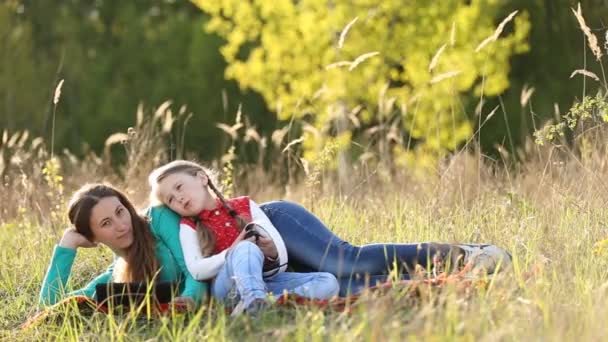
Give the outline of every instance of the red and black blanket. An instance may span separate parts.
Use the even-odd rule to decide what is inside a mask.
[[[326,300],[312,299],[292,294],[283,294],[275,301],[274,306],[281,307],[309,306],[343,312],[349,312],[354,304],[363,296],[370,293],[375,293],[379,294],[397,289],[405,290],[413,297],[420,296],[422,292],[431,289],[441,288],[449,284],[454,285],[459,290],[469,290],[474,284],[483,285],[483,281],[466,278],[464,271],[450,275],[442,274],[436,277],[416,280],[403,280],[383,283],[368,288],[358,294],[345,297],[337,297]],[[70,296],[51,306],[47,307],[30,318],[21,325],[22,330],[49,320],[70,310],[76,310],[80,315],[89,316],[97,312],[104,313],[117,312],[106,304],[101,304],[91,298],[84,296]],[[185,312],[189,309],[185,305],[172,303],[144,303],[130,308],[120,308],[121,312],[125,313],[132,310],[137,310],[138,315],[146,315],[150,318]]]

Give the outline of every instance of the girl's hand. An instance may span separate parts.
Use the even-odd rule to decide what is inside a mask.
[[[67,228],[64,232],[62,237],[59,243],[59,246],[72,249],[76,249],[80,247],[86,248],[97,247],[97,243],[92,242],[85,237],[81,234],[77,232],[75,228],[71,227],[72,228]]]
[[[272,259],[276,259],[278,256],[278,252],[276,246],[273,241],[272,239],[265,237],[262,236],[258,238],[256,243],[263,253],[265,257],[268,257]]]
[[[244,240],[244,236],[246,235],[247,231],[244,229],[243,229],[229,248],[230,249],[237,245],[240,242]],[[256,243],[255,237],[251,237],[246,240],[254,243]]]
[[[194,311],[196,307],[195,303],[193,299],[189,297],[179,296],[180,297],[176,297],[172,300],[171,304],[175,311],[180,312],[187,312]]]

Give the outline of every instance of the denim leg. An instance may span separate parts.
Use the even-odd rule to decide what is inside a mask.
[[[339,284],[335,276],[329,273],[325,272],[299,273],[293,272],[282,272],[270,278],[266,279],[267,286],[270,291],[277,296],[281,295],[285,291],[309,298],[320,299],[328,299],[337,295],[339,291]]]
[[[372,287],[389,281],[389,275],[366,275],[362,276],[358,274],[354,275],[337,279],[340,285],[340,289],[339,296],[344,297],[354,294],[356,294],[360,292],[366,288]],[[405,273],[400,275],[399,280],[410,280],[409,274]]]
[[[214,280],[212,287],[212,295],[221,301],[225,301],[231,289],[236,288],[238,293],[246,308],[254,300],[260,298],[266,298],[266,287],[262,278],[263,255],[258,246],[251,242],[247,241],[242,241],[229,251],[226,257],[226,262]]]
[[[413,270],[416,264],[426,267],[430,265],[434,255],[439,255],[443,260],[447,260],[448,255],[461,254],[461,250],[447,244],[427,243],[399,244],[372,244],[360,246],[355,246],[341,239],[334,234],[315,216],[300,205],[285,201],[268,202],[260,206],[280,233],[285,242],[289,257],[289,263],[298,271],[320,271],[329,272],[335,275],[340,279],[352,277],[356,275],[385,275],[391,270],[394,261],[401,267],[401,271]]]
[[[234,286],[234,283],[227,261],[222,267],[216,276],[211,283],[211,292],[212,296],[218,300],[225,302],[229,300],[231,301],[235,298],[228,298]]]

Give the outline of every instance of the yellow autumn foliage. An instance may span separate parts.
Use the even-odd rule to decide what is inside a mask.
[[[343,146],[345,140],[358,139],[357,133],[375,123],[397,117],[403,134],[416,141],[417,147],[435,154],[455,149],[473,134],[472,113],[467,113],[478,98],[498,95],[508,87],[509,60],[512,55],[528,51],[527,39],[530,23],[526,12],[518,12],[499,35],[476,52],[481,42],[495,34],[499,22],[505,17],[504,6],[507,2],[498,0],[454,0],[405,2],[398,0],[373,1],[365,0],[300,0],[248,1],[226,0],[209,1],[193,0],[195,4],[213,17],[205,28],[225,38],[227,43],[220,49],[228,63],[226,77],[237,80],[241,88],[255,90],[263,96],[270,108],[276,111],[280,119],[305,118],[322,134],[305,136],[307,141],[303,145],[309,153],[319,149],[328,141],[338,138]],[[356,112],[361,128],[345,119],[345,115],[358,105],[361,109]],[[397,154],[410,153],[403,145],[392,150]]]

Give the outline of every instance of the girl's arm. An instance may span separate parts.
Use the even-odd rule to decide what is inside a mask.
[[[53,254],[52,259],[44,280],[39,298],[39,306],[46,306],[53,305],[66,296],[83,295],[91,298],[95,298],[95,289],[97,284],[106,283],[111,281],[113,268],[113,264],[103,273],[97,277],[83,288],[67,293],[67,284],[71,271],[72,266],[76,255],[76,249],[56,245]]]
[[[179,236],[186,265],[189,272],[195,279],[202,280],[210,279],[216,276],[225,262],[226,254],[228,249],[221,252],[215,255],[207,257],[203,256],[200,246],[200,242],[198,238],[196,230],[192,227],[183,223],[180,226]]]
[[[279,232],[276,228],[272,223],[268,217],[254,201],[250,200],[250,209],[251,213],[252,221],[262,227],[267,232],[269,236],[273,241],[277,250],[279,262],[279,271],[282,272],[286,270],[288,261],[288,255],[286,247],[284,241],[281,236]]]
[[[180,223],[180,240],[187,268],[195,279],[203,280],[210,279],[216,276],[225,262],[226,256],[229,249],[223,251],[215,255],[207,257],[203,256],[201,251],[199,238],[194,227],[185,223]],[[280,271],[284,271],[287,267],[287,251],[284,243],[278,231],[273,225],[269,219],[259,207],[256,203],[250,200],[250,209],[252,221],[261,226],[267,231],[274,242],[277,249],[280,265]],[[242,232],[235,242],[236,243],[242,239],[244,232]]]
[[[226,256],[229,249],[223,251],[215,255],[207,257],[203,256],[200,246],[200,242],[197,235],[195,228],[190,225],[185,223],[180,223],[179,236],[186,266],[189,272],[195,279],[204,280],[210,279],[216,276],[225,262]],[[255,202],[250,201],[250,208],[252,220],[264,228],[269,233],[277,248],[282,271],[286,270],[287,262],[287,252],[283,241],[276,229],[268,218]],[[236,242],[243,238],[240,235]]]
[[[184,277],[184,289],[180,296],[192,298],[196,304],[200,304],[207,296],[208,288],[206,283],[197,281],[190,273],[188,268],[187,263],[184,259],[185,254],[180,243],[179,223],[180,217],[165,206],[153,207],[149,210],[148,216],[152,219],[150,226],[153,234],[167,246]]]

